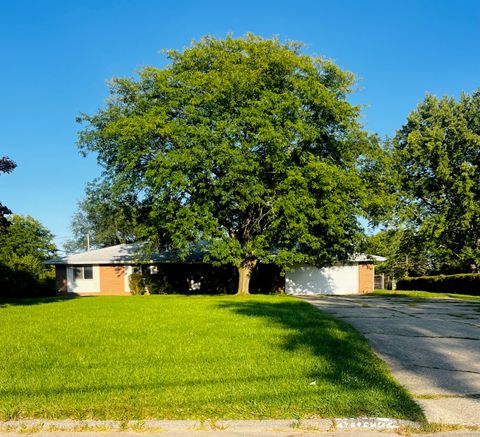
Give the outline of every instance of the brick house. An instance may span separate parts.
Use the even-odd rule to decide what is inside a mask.
[[[202,253],[199,249],[181,262],[173,251],[166,251],[149,256],[141,255],[141,245],[123,244],[49,260],[45,263],[56,267],[56,284],[58,293],[72,293],[80,295],[130,295],[129,280],[130,275],[141,266],[155,273],[159,269],[175,269],[178,274],[182,275],[193,291],[200,289],[203,275],[210,266],[202,261]],[[385,258],[371,255],[359,254],[344,263],[322,268],[306,265],[298,265],[281,276],[279,271],[263,266],[264,270],[257,275],[263,277],[263,282],[260,288],[265,287],[265,277],[269,283],[275,282],[276,289],[283,289],[288,294],[295,295],[314,294],[353,294],[371,292],[374,288],[374,262],[384,261]],[[223,272],[231,277],[237,273],[232,266]]]

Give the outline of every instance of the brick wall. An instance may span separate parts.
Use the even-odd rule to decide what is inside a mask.
[[[102,265],[99,267],[100,275],[100,290],[101,294],[116,295],[126,295],[125,288],[125,270],[124,266],[108,266]]]
[[[359,276],[359,293],[366,293],[374,291],[374,264],[358,264]]]

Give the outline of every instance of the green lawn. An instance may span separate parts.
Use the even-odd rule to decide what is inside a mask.
[[[369,293],[369,295],[379,296],[386,297],[399,297],[422,298],[447,298],[465,300],[480,301],[480,296],[465,295],[461,294],[447,293],[434,293],[422,291],[405,291],[397,290],[399,291],[385,290],[376,290],[372,293]]]
[[[407,393],[392,379],[386,367],[373,353],[364,339],[349,325],[335,320],[304,302],[293,298],[276,296],[260,296],[247,298],[223,297],[144,296],[140,297],[103,297],[0,302],[0,419],[37,418],[155,419],[300,418],[374,416],[420,419],[423,414]]]

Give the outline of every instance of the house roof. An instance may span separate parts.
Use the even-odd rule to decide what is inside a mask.
[[[64,264],[73,265],[96,264],[127,264],[150,263],[167,263],[180,262],[179,251],[171,250],[167,250],[157,253],[148,254],[143,251],[144,245],[139,243],[132,244],[122,244],[70,255],[49,260],[44,264],[55,265],[60,265]],[[202,261],[204,253],[203,246],[199,245],[181,262],[193,263]]]
[[[75,254],[57,258],[46,261],[45,264],[52,265],[61,265],[110,264],[137,264],[142,262],[147,263],[171,263],[180,262],[193,263],[202,262],[203,255],[205,254],[205,244],[198,244],[189,254],[185,259],[181,260],[178,251],[172,250],[167,250],[157,253],[147,254],[143,251],[144,245],[140,243],[122,244]],[[387,260],[381,256],[359,253],[352,256],[349,260],[351,262],[380,262]]]
[[[350,258],[350,261],[357,262],[367,262],[371,261],[378,262],[383,262],[387,260],[387,258],[383,257],[384,256],[365,254],[363,253],[359,253],[354,255]]]

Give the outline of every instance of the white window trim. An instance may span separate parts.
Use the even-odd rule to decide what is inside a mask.
[[[93,266],[91,265],[81,265],[77,266],[73,266],[74,281],[75,280],[84,280],[89,281],[94,279],[93,274]],[[85,267],[89,267],[91,269],[92,273],[92,277],[90,278],[85,278]],[[81,269],[81,276],[77,277],[76,276],[76,269]]]

